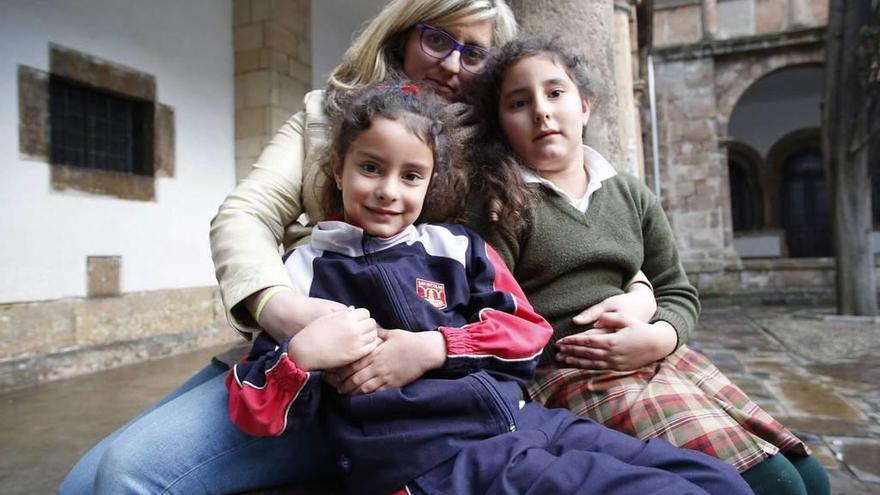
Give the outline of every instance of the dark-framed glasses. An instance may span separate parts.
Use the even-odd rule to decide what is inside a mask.
[[[455,51],[460,52],[460,64],[462,69],[473,74],[479,74],[484,69],[489,57],[489,51],[478,46],[460,43],[449,34],[442,30],[426,24],[418,24],[417,27],[420,31],[420,47],[426,55],[439,60],[444,60]]]

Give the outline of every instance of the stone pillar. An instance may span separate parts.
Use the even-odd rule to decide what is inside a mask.
[[[736,258],[732,243],[732,231],[729,218],[729,193],[725,152],[719,148],[714,60],[710,57],[670,61],[655,59],[659,140],[660,150],[663,205],[675,232],[682,261],[697,262],[719,269]]]
[[[614,4],[614,73],[618,106],[619,126],[618,130],[623,160],[615,164],[620,168],[634,175],[644,178],[644,160],[641,142],[641,129],[640,116],[634,90],[634,75],[638,69],[637,58],[632,55],[637,48],[637,37],[635,7],[632,0],[616,0]]]
[[[294,113],[301,110],[303,97],[311,86],[311,37],[310,0],[233,0],[234,19],[235,83],[236,112],[235,118],[236,160],[236,179],[244,177],[275,131]]]
[[[718,29],[717,0],[702,0],[701,12],[702,30],[702,35],[703,39],[714,39],[717,35]]]
[[[615,29],[614,0],[508,0],[524,33],[556,37],[564,44],[586,58],[591,85],[595,94],[591,118],[587,128],[586,143],[596,149],[618,168],[623,169],[627,159],[621,141],[621,122],[615,66]]]

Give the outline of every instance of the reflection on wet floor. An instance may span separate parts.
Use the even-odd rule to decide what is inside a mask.
[[[880,494],[880,357],[880,325],[873,321],[843,321],[812,316],[820,312],[814,308],[714,306],[709,303],[703,313],[693,346],[706,354],[760,405],[805,440],[828,470],[832,480],[832,494]]]
[[[802,317],[806,308],[714,306],[708,303],[691,346],[705,353],[758,403],[803,438],[829,470],[834,494],[880,494],[880,326],[838,322]],[[0,494],[52,493],[75,461],[93,444],[206,365],[217,348],[37,386],[0,395]],[[328,493],[327,486],[277,490],[270,493],[293,495]]]
[[[78,458],[95,443],[180,384],[209,362],[211,356],[222,349],[214,348],[155,361],[128,366],[6,393],[0,396],[0,443],[3,453],[0,457],[0,494],[21,494],[54,493],[58,485]]]

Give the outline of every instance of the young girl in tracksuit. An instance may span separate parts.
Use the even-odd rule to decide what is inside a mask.
[[[244,432],[266,437],[318,422],[337,461],[338,474],[349,492],[368,494],[396,493],[503,494],[587,493],[620,494],[752,493],[733,469],[705,455],[677,449],[662,441],[642,442],[568,413],[525,402],[523,392],[552,329],[532,308],[499,256],[474,233],[458,225],[420,223],[456,197],[448,161],[449,147],[436,104],[418,96],[415,86],[372,87],[356,95],[335,124],[327,175],[338,187],[328,187],[327,207],[342,220],[318,223],[308,244],[293,251],[285,260],[296,291],[309,296],[334,300],[351,308],[318,319],[291,338],[278,343],[265,333],[258,335],[248,356],[233,368],[227,379],[230,417]],[[447,349],[438,366],[407,386],[358,395],[343,395],[321,378],[326,372],[346,366],[369,354],[389,332],[413,332],[414,338],[439,339]]]

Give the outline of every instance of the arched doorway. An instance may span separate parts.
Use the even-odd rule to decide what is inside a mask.
[[[781,173],[780,210],[780,222],[785,230],[786,240],[790,257],[816,257],[833,255],[833,245],[830,224],[829,192],[826,184],[823,159],[821,150],[817,145],[791,152],[783,163]]]

